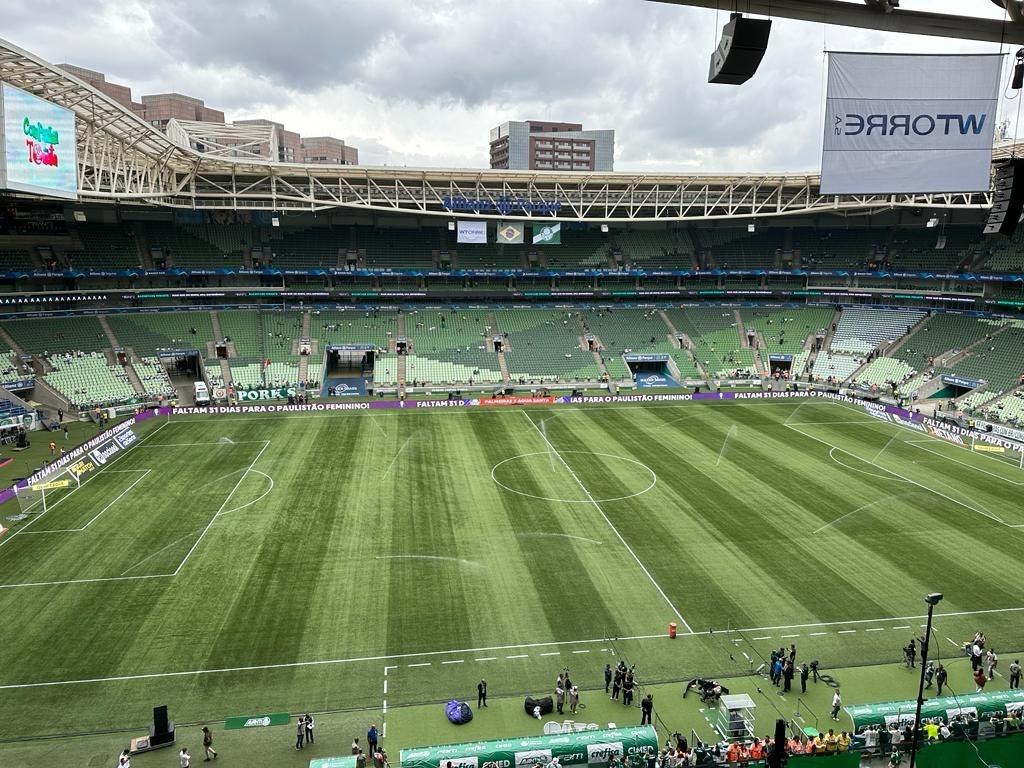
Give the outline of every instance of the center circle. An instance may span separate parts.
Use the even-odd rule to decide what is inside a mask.
[[[637,460],[612,454],[584,451],[565,450],[557,453],[545,451],[516,455],[497,463],[491,469],[491,480],[504,490],[526,497],[540,500],[578,504],[587,504],[618,501],[636,497],[651,490],[657,482],[657,475],[650,467]],[[612,496],[595,496],[586,486],[572,465],[559,457],[580,455],[605,458],[634,465],[643,471],[637,474],[636,490]],[[553,468],[565,473],[567,482],[578,488],[582,498],[566,498],[540,495],[515,487],[515,481],[508,476],[514,470],[524,471],[531,475],[551,472]],[[633,490],[626,486],[623,491]]]

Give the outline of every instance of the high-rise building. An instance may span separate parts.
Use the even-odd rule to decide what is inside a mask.
[[[358,150],[354,147],[349,146],[342,140],[327,136],[319,137],[302,137],[301,141],[302,153],[302,163],[358,165]]]
[[[528,120],[506,122],[491,130],[490,139],[490,167],[496,169],[535,170],[613,171],[614,130],[583,130],[583,124]]]
[[[114,100],[126,108],[131,109],[141,108],[141,105],[132,101],[130,87],[107,81],[103,73],[70,64],[61,64],[57,65],[73,76],[77,77]]]
[[[164,130],[171,119],[224,124],[226,115],[221,111],[206,107],[203,100],[177,93],[141,95],[141,108],[135,110],[142,118],[158,129]]]

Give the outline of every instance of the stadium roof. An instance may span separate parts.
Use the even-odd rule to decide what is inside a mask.
[[[763,217],[814,213],[863,214],[877,210],[901,207],[984,208],[991,205],[991,195],[971,193],[829,196],[820,195],[818,174],[749,174],[701,175],[528,171],[289,164],[196,151],[193,131],[174,131],[170,137],[73,75],[0,38],[0,79],[73,111],[77,118],[80,199],[195,209],[306,211],[351,209],[355,211],[507,220],[588,221],[617,223]]]

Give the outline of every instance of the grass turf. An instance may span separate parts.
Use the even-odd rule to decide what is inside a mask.
[[[1021,647],[1021,605],[1015,581],[1024,514],[1018,503],[1024,472],[871,418],[859,409],[818,401],[750,402],[649,407],[615,407],[178,419],[146,427],[145,440],[28,526],[0,540],[0,647],[5,651],[0,686],[0,740],[146,726],[152,705],[166,703],[179,723],[267,711],[373,710],[471,696],[478,678],[487,677],[495,698],[550,691],[556,671],[568,664],[588,688],[616,655],[635,663],[645,683],[745,673],[778,645],[797,643],[802,658],[818,657],[826,667],[888,663],[919,627],[924,593],[944,591],[936,638],[944,655],[980,626],[1000,651]],[[673,643],[662,636],[670,619],[685,633]],[[878,686],[876,700],[908,693]]]

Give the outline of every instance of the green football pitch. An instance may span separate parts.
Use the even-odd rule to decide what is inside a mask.
[[[178,722],[217,721],[231,715],[280,711],[379,710],[475,695],[475,682],[486,676],[492,696],[549,695],[555,674],[567,665],[583,687],[601,687],[603,664],[625,656],[645,683],[742,674],[759,665],[772,647],[797,643],[803,658],[819,658],[825,668],[895,662],[911,634],[922,634],[923,594],[941,590],[936,640],[944,656],[980,627],[998,648],[1023,648],[1021,577],[1024,472],[1012,465],[870,417],[858,408],[814,399],[668,405],[482,409],[153,419],[140,428],[140,442],[0,542],[0,739],[145,727],[155,704],[167,704]],[[669,621],[678,624],[679,638],[665,637]]]

